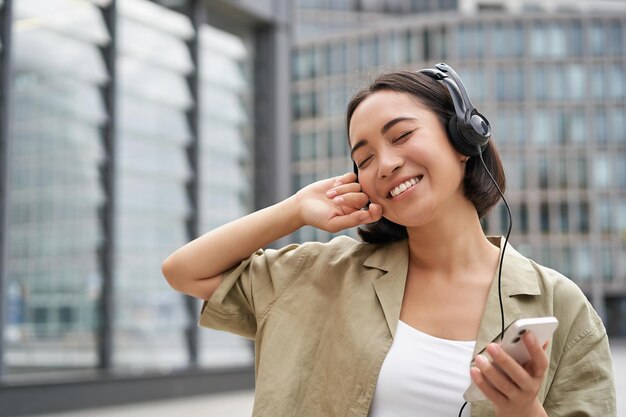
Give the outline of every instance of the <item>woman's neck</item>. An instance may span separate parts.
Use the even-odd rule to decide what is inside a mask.
[[[457,216],[447,216],[445,221],[431,222],[427,225],[415,228],[408,228],[409,259],[412,267],[424,271],[443,274],[451,277],[457,276],[459,272],[478,266],[491,265],[498,257],[499,249],[490,242],[484,234],[479,220],[475,212],[471,213],[461,213]]]

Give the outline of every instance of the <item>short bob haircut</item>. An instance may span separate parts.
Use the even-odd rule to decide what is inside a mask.
[[[347,122],[348,138],[350,123],[354,112],[361,102],[371,95],[379,91],[394,91],[408,94],[437,115],[444,128],[448,125],[448,120],[455,114],[452,100],[448,90],[443,84],[419,72],[399,71],[380,74],[370,85],[357,92],[349,102],[347,108]],[[467,160],[463,182],[464,195],[472,202],[476,209],[479,220],[487,215],[500,199],[501,195],[482,165],[479,157],[472,157]],[[372,243],[389,243],[407,238],[407,228],[383,217],[379,221],[359,227],[358,233],[365,242]],[[503,166],[492,136],[482,155],[485,163],[500,188],[504,193],[506,182]]]

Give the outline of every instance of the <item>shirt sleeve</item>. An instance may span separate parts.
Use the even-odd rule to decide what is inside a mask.
[[[255,337],[257,326],[257,321],[266,315],[274,301],[284,290],[300,273],[306,257],[306,246],[294,244],[278,250],[259,250],[235,267],[223,273],[222,282],[208,301],[205,301],[202,307],[199,325],[240,335],[251,339]]]
[[[561,356],[558,367],[544,403],[544,407],[549,417],[590,417],[597,416],[616,417],[616,400],[611,358],[608,339],[605,329],[599,316],[590,308],[583,314],[579,314],[577,318],[578,323],[586,323],[584,328],[571,334]]]

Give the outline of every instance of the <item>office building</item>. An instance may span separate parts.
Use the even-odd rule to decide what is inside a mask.
[[[614,1],[594,2],[595,8],[584,2],[562,1],[559,7],[541,7],[542,2],[458,2],[459,11],[443,11],[391,18],[382,13],[368,25],[339,32],[319,33],[315,36],[301,36],[294,48],[292,84],[294,155],[294,190],[317,179],[335,175],[351,170],[347,144],[344,110],[348,99],[356,87],[386,69],[417,70],[444,61],[454,67],[463,79],[474,103],[492,121],[494,139],[502,155],[508,178],[507,198],[513,213],[512,244],[530,257],[567,275],[582,288],[604,319],[611,336],[626,336],[626,220],[626,149],[625,64],[626,5]],[[484,222],[488,234],[504,234],[508,223],[505,208],[501,203]],[[328,239],[331,234],[306,227],[298,233],[298,240]],[[354,7],[352,14],[363,13]]]

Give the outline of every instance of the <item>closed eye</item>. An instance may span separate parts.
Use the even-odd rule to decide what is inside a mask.
[[[369,156],[362,161],[358,163],[357,164],[357,168],[360,169],[365,166],[365,164],[371,160],[372,156]]]
[[[392,143],[397,143],[408,138],[415,130],[411,130],[402,134],[398,137],[393,140]]]

